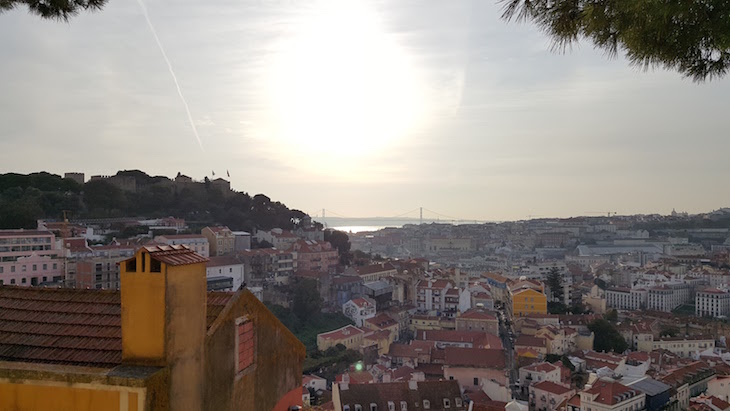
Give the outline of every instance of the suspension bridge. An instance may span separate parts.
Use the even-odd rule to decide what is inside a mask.
[[[401,225],[406,223],[415,224],[419,224],[435,222],[455,224],[475,224],[491,222],[487,220],[479,220],[456,217],[437,212],[423,207],[419,207],[406,212],[391,216],[361,217],[348,216],[329,209],[324,208],[313,213],[307,213],[315,220],[321,222],[329,226],[333,224],[339,224],[344,220],[361,222],[365,225],[383,225],[394,224]]]

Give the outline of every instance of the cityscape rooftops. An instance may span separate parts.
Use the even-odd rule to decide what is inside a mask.
[[[114,290],[96,290],[2,286],[0,290],[0,299],[2,306],[0,313],[0,360],[109,368],[122,364],[121,317],[121,292]],[[207,305],[207,326],[210,327],[234,294],[219,292],[208,292]]]

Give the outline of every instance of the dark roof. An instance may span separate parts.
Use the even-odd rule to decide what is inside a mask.
[[[397,409],[400,409],[400,401],[406,401],[409,409],[422,409],[424,400],[429,401],[431,410],[437,411],[444,409],[443,399],[447,398],[450,402],[450,410],[464,410],[469,407],[464,400],[461,407],[456,407],[455,402],[457,398],[462,399],[461,392],[457,381],[453,380],[446,381],[425,381],[417,382],[417,389],[411,389],[408,382],[375,383],[371,384],[350,384],[347,389],[343,389],[340,383],[340,399],[342,405],[350,405],[350,410],[354,410],[354,404],[361,404],[364,410],[369,410],[371,403],[377,404],[379,410],[388,410],[388,401],[392,401]],[[419,408],[415,408],[415,403],[419,403]]]
[[[121,336],[121,296],[120,291],[0,286],[0,360],[110,368],[121,364],[122,355]],[[234,293],[209,292],[207,302],[207,326],[210,327]]]
[[[451,347],[444,348],[445,356],[445,364],[451,366],[463,366],[477,368],[493,368],[502,369],[506,367],[505,354],[503,350],[495,349],[471,348]]]

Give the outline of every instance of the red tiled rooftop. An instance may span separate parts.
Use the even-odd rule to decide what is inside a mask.
[[[526,369],[525,370],[537,372],[550,372],[554,371],[558,369],[558,367],[550,363],[544,362],[540,363],[536,363],[522,368]]]
[[[546,347],[546,342],[544,338],[537,337],[526,335],[520,335],[515,341],[514,346],[533,347]]]
[[[594,402],[607,405],[614,405],[627,399],[632,398],[639,394],[639,391],[630,388],[618,382],[613,381],[599,380],[588,390],[586,392],[593,395],[597,394],[594,400]],[[621,396],[624,394],[630,394],[627,396]]]
[[[121,364],[121,295],[119,291],[0,286],[0,360],[110,368]],[[210,327],[234,293],[209,292],[207,302],[207,326]]]
[[[542,381],[532,386],[537,389],[558,395],[562,395],[571,391],[571,389],[564,386],[551,381]]]
[[[462,314],[458,319],[470,319],[483,320],[496,321],[497,319],[495,316],[489,313],[475,309],[470,309]]]
[[[447,347],[444,349],[445,355],[445,364],[451,366],[461,366],[479,368],[492,368],[503,369],[505,366],[505,358],[504,351],[495,349],[466,348],[454,347]]]
[[[209,259],[196,253],[185,245],[158,245],[154,246],[147,246],[143,247],[150,255],[151,258],[166,264],[174,266],[201,263],[206,263]],[[132,258],[124,261],[129,261],[136,257]]]
[[[206,267],[216,267],[238,265],[243,265],[235,256],[228,255],[226,256],[215,256],[209,257],[206,263]]]

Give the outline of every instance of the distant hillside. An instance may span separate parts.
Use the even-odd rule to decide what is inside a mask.
[[[299,210],[292,210],[262,194],[258,194],[252,197],[246,193],[229,191],[224,180],[178,183],[164,176],[150,176],[139,170],[124,170],[109,178],[89,181],[82,185],[60,176],[44,172],[25,175],[12,173],[0,174],[0,228],[35,228],[37,219],[53,219],[60,220],[63,216],[63,210],[68,210],[70,219],[136,216],[151,218],[173,216],[186,219],[190,223],[202,225],[213,224],[224,224],[235,230],[269,229],[274,227],[293,228],[294,222],[307,216]]]

